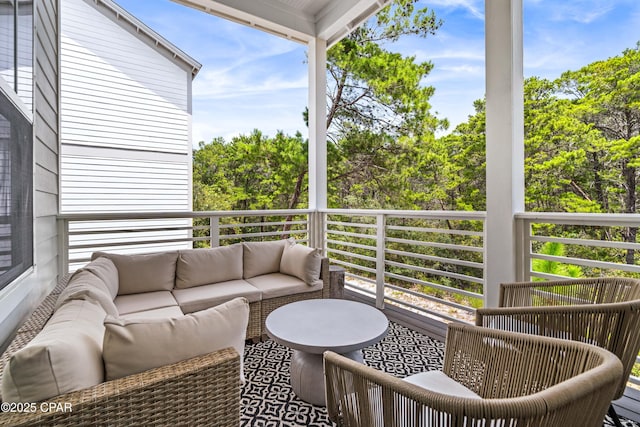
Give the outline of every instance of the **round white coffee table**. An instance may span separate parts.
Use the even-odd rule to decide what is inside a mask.
[[[275,310],[266,317],[266,332],[273,341],[293,349],[290,372],[293,391],[300,398],[309,403],[320,406],[326,405],[323,365],[323,352],[330,350],[362,363],[362,349],[378,342],[386,335],[388,328],[388,320],[382,312],[373,307],[358,302],[336,299],[314,299],[290,303]]]

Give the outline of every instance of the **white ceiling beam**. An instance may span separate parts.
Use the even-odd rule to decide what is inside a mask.
[[[390,2],[390,0],[344,0],[330,2],[325,9],[316,15],[316,36],[327,41],[329,45],[333,45],[352,31],[376,13]]]
[[[289,7],[279,1],[267,0],[240,1],[236,0],[172,0],[175,2],[245,25],[278,35],[302,43],[307,43],[315,37],[315,25],[313,17],[306,16],[299,11]]]

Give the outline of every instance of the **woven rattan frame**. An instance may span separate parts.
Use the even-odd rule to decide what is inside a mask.
[[[621,363],[616,356],[600,348],[582,343],[497,330],[461,324],[450,324],[447,337],[443,373],[480,395],[483,399],[471,399],[442,394],[425,389],[331,352],[326,352],[324,358],[327,393],[327,408],[330,419],[340,426],[376,427],[479,426],[503,426],[520,425],[545,427],[568,426],[601,427],[608,406],[622,373]]]
[[[525,282],[502,284],[500,287],[499,308],[486,308],[477,310],[476,325],[498,329],[529,333],[590,343],[606,349],[618,356],[623,364],[623,374],[614,395],[614,400],[620,398],[624,393],[629,375],[640,350],[640,280],[628,278],[592,278],[590,279],[572,279],[544,282]]]

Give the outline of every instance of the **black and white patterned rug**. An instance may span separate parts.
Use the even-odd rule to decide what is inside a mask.
[[[245,347],[244,370],[246,380],[241,397],[242,403],[241,426],[272,427],[331,427],[335,424],[329,422],[325,408],[311,405],[297,398],[294,394],[289,383],[289,367],[291,350],[272,341],[269,340],[254,344],[249,344]],[[445,344],[392,322],[387,336],[377,344],[363,350],[365,364],[399,377],[403,377],[428,370],[441,370]],[[640,427],[640,424],[622,419],[624,427]],[[604,426],[614,426],[607,417]]]

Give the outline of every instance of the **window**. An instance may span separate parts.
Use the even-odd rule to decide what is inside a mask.
[[[32,93],[33,63],[32,54],[33,4],[32,0],[0,0],[0,80],[0,161],[0,290],[33,265],[33,125],[29,111],[32,104]]]

